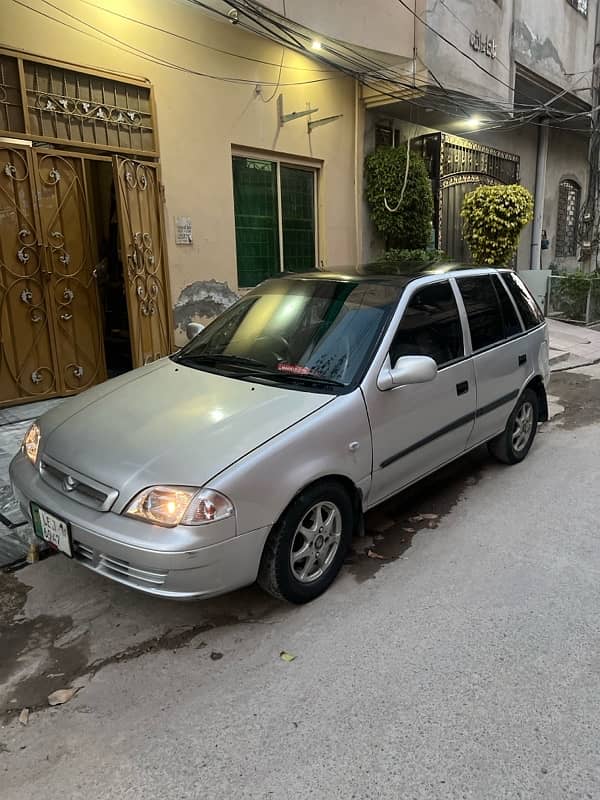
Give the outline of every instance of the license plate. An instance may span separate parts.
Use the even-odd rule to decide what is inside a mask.
[[[70,527],[68,523],[42,509],[34,504],[31,507],[34,526],[36,535],[68,556],[72,558],[72,551]]]

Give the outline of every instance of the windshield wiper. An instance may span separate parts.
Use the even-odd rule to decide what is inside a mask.
[[[185,353],[178,356],[178,360],[184,361],[205,362],[229,364],[236,366],[249,367],[254,369],[259,368],[261,371],[272,372],[265,364],[256,359],[230,354],[194,353]]]
[[[307,384],[340,387],[345,388],[345,383],[314,374],[305,374],[270,368],[259,360],[248,357],[229,354],[195,353],[177,355],[177,360],[183,362],[205,363],[229,365],[236,367],[249,368],[249,374],[260,374],[275,380],[281,379],[290,382],[301,382]]]
[[[276,375],[294,380],[309,383],[339,387],[346,387],[346,384],[337,380],[318,375],[303,373],[287,372],[284,370],[278,370]]]

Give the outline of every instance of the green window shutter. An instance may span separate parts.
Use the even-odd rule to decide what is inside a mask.
[[[314,172],[310,170],[281,166],[281,193],[283,240],[283,263],[285,271],[300,272],[315,268],[315,213]]]
[[[240,287],[248,287],[256,285],[279,271],[279,248],[277,186],[277,164],[272,162],[242,157],[233,157],[234,198],[238,281]]]

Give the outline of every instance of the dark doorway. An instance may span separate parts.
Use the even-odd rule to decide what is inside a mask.
[[[89,161],[91,201],[95,224],[98,259],[96,270],[102,322],[107,375],[113,377],[133,368],[128,311],[115,187],[112,164],[104,161]]]

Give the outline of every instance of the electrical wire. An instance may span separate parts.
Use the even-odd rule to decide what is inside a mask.
[[[277,62],[273,62],[251,57],[219,48],[200,41],[152,24],[105,7],[91,0],[79,0],[80,3],[96,9],[113,16],[141,26],[147,29],[152,30],[220,54],[225,55],[242,60],[274,67],[278,67]],[[289,66],[285,69],[303,72],[313,72],[317,73],[330,72],[332,70],[323,70],[316,68],[293,66]]]
[[[81,29],[30,5],[22,0],[12,0],[12,2],[26,9],[82,34],[107,44],[116,43],[120,50],[124,47],[130,52],[152,63],[192,75],[226,83],[255,85],[259,83],[272,86],[277,83],[260,79],[224,76],[220,76],[196,70],[176,64],[165,59],[157,58],[150,53],[134,46],[125,41],[103,31],[95,26],[64,10],[47,0],[40,1],[81,24],[93,30],[95,34]],[[338,79],[334,77],[324,77],[303,81],[280,83],[279,86],[301,86],[314,84]],[[103,39],[99,39],[97,33],[111,41],[107,42]]]
[[[342,71],[361,81],[366,86],[380,92],[384,96],[388,96],[398,100],[403,100],[417,107],[431,106],[431,84],[425,81],[419,85],[428,90],[429,95],[426,99],[414,98],[414,86],[397,79],[398,73],[368,58],[365,58],[347,45],[341,45],[347,50],[354,54],[353,63],[370,72],[369,79],[364,73],[357,75],[355,71],[349,71],[334,62],[328,61],[324,56],[322,50],[317,53],[310,53],[303,43],[294,38],[294,44],[302,50],[318,60]],[[267,13],[249,0],[242,3],[237,0],[227,0],[229,5],[256,22],[271,37],[281,41],[281,31],[286,34],[286,44],[290,42],[291,30],[276,19],[278,15]],[[369,80],[394,80],[408,90],[412,90],[411,95],[385,92],[379,87],[374,87]],[[525,112],[536,110],[541,112],[546,109],[536,101],[529,105],[519,103],[519,109]],[[490,104],[485,105],[477,100],[468,103],[472,109],[490,111]],[[514,103],[501,103],[496,101],[494,105],[498,107],[504,106],[507,112],[514,112]],[[338,52],[328,43],[326,49],[338,57],[344,58],[344,54]],[[447,95],[443,97],[445,102],[442,106],[438,105],[437,110],[448,111]],[[271,28],[266,26],[264,20],[277,28],[279,33]],[[306,40],[310,38],[306,34],[294,32]],[[385,74],[373,74],[373,66]],[[206,5],[198,0],[189,0],[197,4]],[[461,51],[468,59],[473,60],[465,52]],[[466,104],[463,96],[461,104]],[[257,22],[257,16],[261,21]]]
[[[275,31],[263,23],[257,23],[250,11],[255,10],[251,3],[246,2],[244,8],[234,0],[228,0],[231,7],[238,8],[252,21],[259,25],[271,39],[276,38],[284,46],[315,58],[335,72],[336,77],[322,78],[292,82],[281,82],[285,49],[282,53],[278,78],[275,82],[259,79],[216,75],[182,66],[158,57],[100,29],[77,16],[66,11],[48,0],[39,0],[46,5],[93,31],[86,31],[29,5],[23,0],[11,0],[16,4],[79,33],[119,48],[125,47],[132,53],[152,63],[189,74],[227,83],[246,85],[260,84],[274,87],[273,95],[264,102],[269,102],[281,87],[310,85],[336,79],[340,72],[353,79],[358,79],[363,85],[384,96],[420,108],[432,106],[432,100],[438,96],[429,83],[423,81],[418,87],[428,92],[428,97],[414,97],[415,86],[399,80],[400,74],[368,58],[344,45],[346,49],[354,54],[352,61],[355,67],[368,68],[372,73],[374,65],[385,75],[357,75],[355,71],[341,66],[325,58],[320,54],[311,53],[292,31],[262,14],[258,14],[277,27]],[[448,109],[448,88],[443,86],[433,73],[429,70],[442,93],[443,102],[436,109],[460,119],[465,113],[465,107],[483,109],[490,111],[489,104],[474,103],[462,96],[459,103],[455,98],[453,104],[463,113],[454,113]],[[403,90],[390,92],[375,84],[379,80],[390,82],[390,76],[398,76],[396,80]],[[494,130],[503,125],[510,126],[514,119],[491,123],[486,129],[481,125],[480,130]],[[208,10],[213,10],[200,0],[187,0]],[[532,106],[527,110],[547,110],[539,106]],[[242,26],[256,34],[252,25]],[[81,0],[89,5],[98,7],[89,0]],[[333,52],[340,58],[347,58],[342,54]],[[570,120],[575,119],[579,114],[569,116]],[[215,12],[230,20],[226,14]],[[590,112],[580,112],[584,116]]]
[[[283,65],[286,49],[283,45],[282,48],[282,53],[279,68],[278,80],[276,85],[273,90],[272,94],[266,99],[260,94],[261,99],[265,103],[270,103],[278,92],[280,88]]]
[[[448,6],[445,0],[439,0],[441,4],[460,25],[471,35],[475,35],[475,31],[473,31],[456,12]],[[496,61],[510,73],[510,69],[501,59],[496,57]]]

